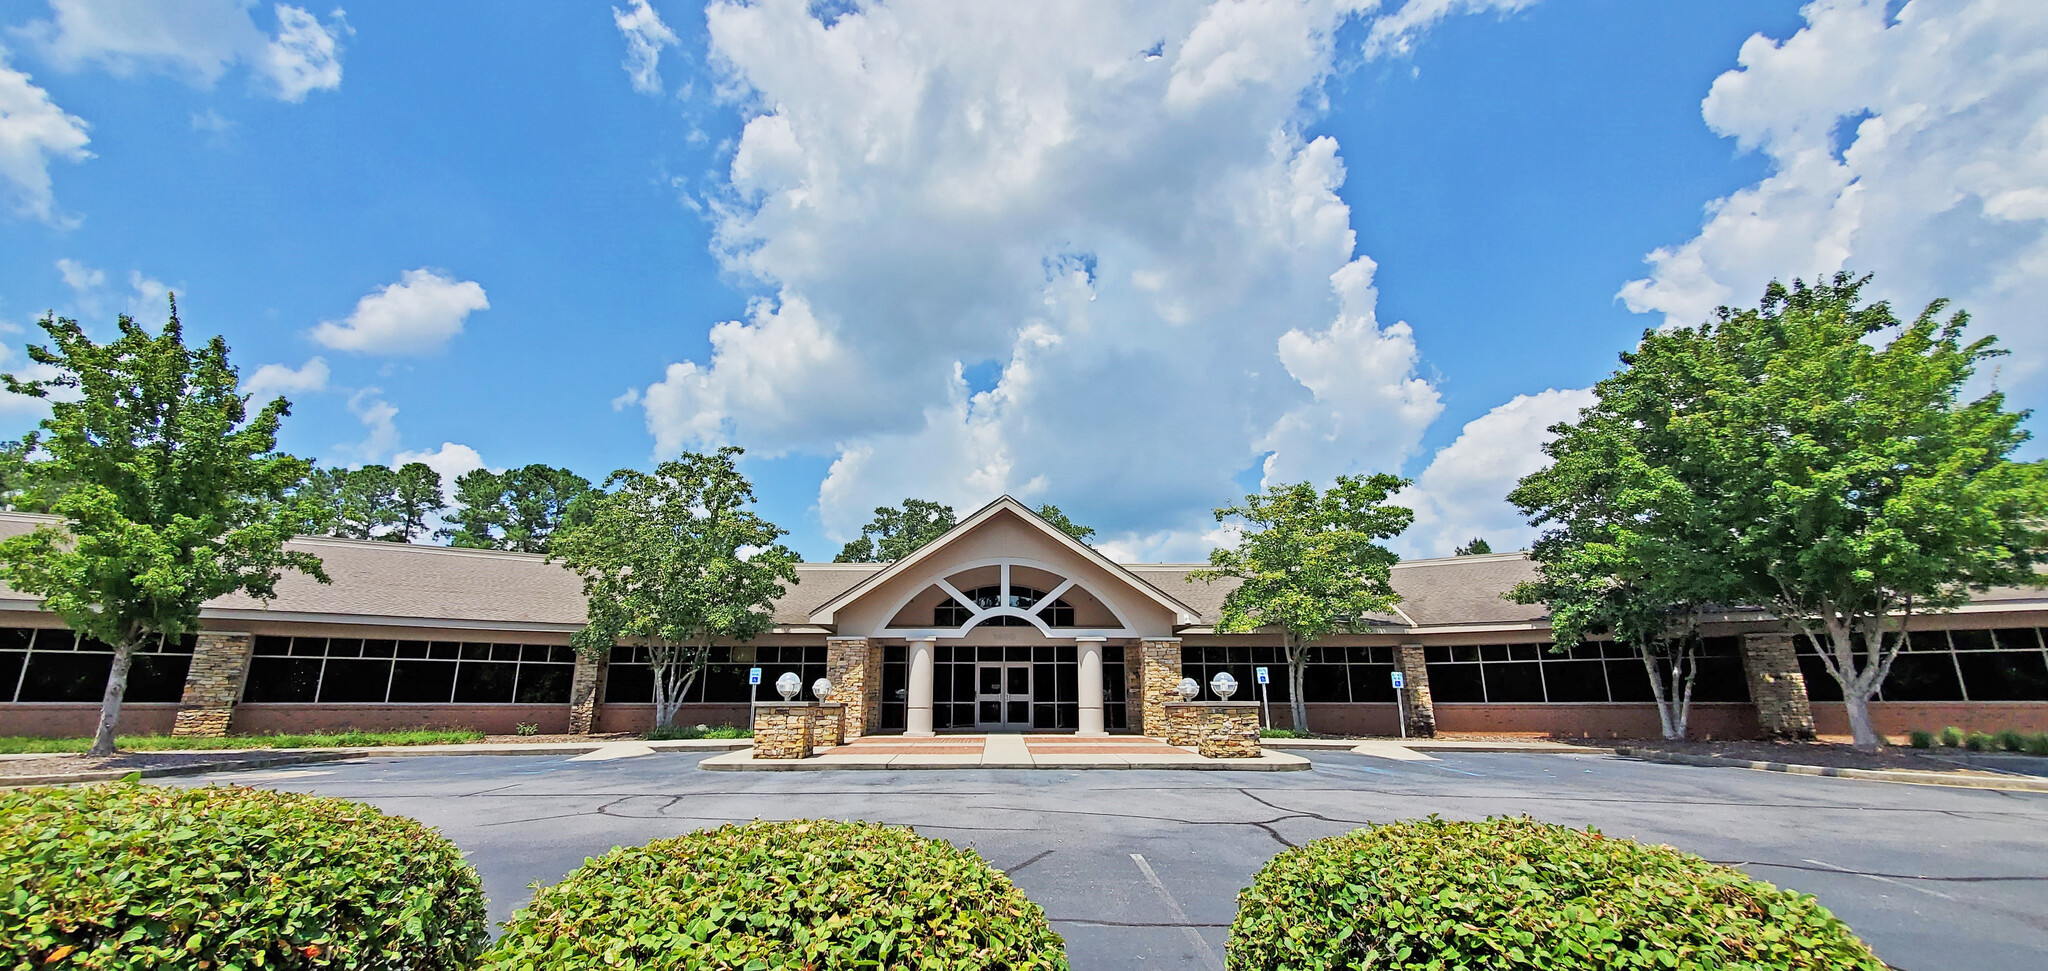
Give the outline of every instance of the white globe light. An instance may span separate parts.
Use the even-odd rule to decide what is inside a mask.
[[[1199,683],[1194,679],[1190,677],[1181,679],[1176,689],[1178,694],[1186,701],[1190,701],[1199,696],[1201,689]]]
[[[827,700],[833,689],[833,685],[828,678],[821,677],[812,683],[811,690],[815,699],[821,702]]]
[[[1238,684],[1234,678],[1228,672],[1219,672],[1211,679],[1210,688],[1220,700],[1228,701],[1237,690]]]
[[[775,687],[785,701],[793,701],[802,690],[802,684],[800,676],[794,672],[785,672],[775,682]]]

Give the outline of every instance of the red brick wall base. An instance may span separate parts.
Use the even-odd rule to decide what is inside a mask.
[[[244,704],[236,707],[229,732],[236,734],[294,733],[314,731],[432,729],[474,729],[490,734],[513,734],[520,723],[535,724],[540,734],[562,734],[568,731],[569,709],[565,704]]]
[[[1954,726],[1969,732],[1996,732],[2008,729],[2031,733],[2048,731],[2048,702],[1870,702],[1873,726],[1885,735],[1903,735],[1913,730],[1940,731],[1943,727]],[[1816,730],[1822,734],[1847,735],[1849,730],[1844,706],[1838,702],[1813,702],[1812,707]]]
[[[59,737],[88,737],[97,729],[100,707],[99,703],[0,703],[0,736]],[[170,734],[180,705],[176,703],[129,703],[123,705],[116,729],[119,734]]]
[[[675,715],[674,724],[680,726],[748,726],[749,706],[744,704],[683,704]],[[654,726],[653,706],[649,704],[607,704],[600,710],[597,732],[645,732]]]
[[[1563,737],[1625,738],[1659,738],[1662,732],[1654,703],[1615,703],[1483,704],[1438,702],[1435,706],[1438,732],[1468,733],[1541,734]],[[1755,738],[1761,734],[1756,712],[1749,703],[1694,703],[1689,712],[1688,736],[1695,739]]]

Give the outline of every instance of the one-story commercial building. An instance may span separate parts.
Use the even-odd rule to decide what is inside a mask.
[[[878,564],[808,563],[774,608],[774,629],[746,644],[717,646],[678,715],[679,723],[744,723],[752,697],[777,701],[772,684],[782,672],[830,679],[858,734],[973,732],[1159,733],[1176,684],[1229,671],[1244,688],[1236,700],[1258,700],[1255,668],[1269,668],[1272,720],[1289,724],[1283,647],[1278,633],[1218,633],[1219,609],[1232,584],[1190,579],[1199,564],[1116,564],[1004,496],[905,560]],[[622,645],[603,658],[580,657],[568,644],[586,616],[577,578],[537,555],[325,538],[298,538],[292,546],[321,557],[331,585],[290,574],[269,604],[233,596],[206,605],[202,632],[137,656],[120,725],[122,732],[249,732],[437,726],[504,732],[529,724],[544,732],[644,730],[653,718],[646,648]],[[1644,665],[1623,647],[1594,643],[1555,653],[1543,608],[1509,602],[1502,595],[1534,570],[1523,553],[1405,561],[1392,572],[1401,603],[1361,633],[1329,638],[1312,648],[1303,688],[1312,731],[1395,734],[1403,710],[1412,732],[1537,732],[1568,736],[1655,736],[1659,726]],[[1921,615],[1872,712],[1880,731],[1938,728],[2048,730],[2048,591],[1998,588],[1949,613]],[[1806,642],[1760,612],[1734,612],[1707,623],[1692,720],[1693,734],[1715,737],[1847,732],[1838,689]],[[82,735],[92,730],[112,653],[108,647],[76,636],[34,599],[0,587],[0,735]],[[57,520],[0,512],[0,537]],[[764,669],[761,686],[746,683],[751,667]],[[1392,673],[1404,675],[1398,709]]]

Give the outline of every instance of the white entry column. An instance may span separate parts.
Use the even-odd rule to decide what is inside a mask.
[[[1081,637],[1076,639],[1079,668],[1077,682],[1078,703],[1077,736],[1105,736],[1103,672],[1102,654],[1106,639],[1101,637]]]
[[[907,695],[905,736],[933,737],[934,649],[936,638],[912,638],[908,641],[907,674]]]

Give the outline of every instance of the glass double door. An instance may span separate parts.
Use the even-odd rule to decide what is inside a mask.
[[[1024,731],[1031,726],[1032,665],[1025,662],[982,662],[977,665],[976,729],[986,731]]]

